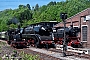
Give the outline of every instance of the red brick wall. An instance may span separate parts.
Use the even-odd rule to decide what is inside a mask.
[[[89,47],[90,49],[90,21],[87,21],[87,23],[88,27],[87,25],[88,29],[87,34],[88,32],[87,39],[87,47]]]

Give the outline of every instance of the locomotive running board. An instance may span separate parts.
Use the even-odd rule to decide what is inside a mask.
[[[70,46],[67,46],[67,51],[69,51],[79,53],[89,54],[90,56],[90,48],[74,48]],[[64,50],[63,49],[63,45],[56,45],[56,49]]]

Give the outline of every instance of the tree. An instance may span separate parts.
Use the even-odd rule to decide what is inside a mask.
[[[30,11],[31,9],[31,8],[29,4],[25,5],[27,6]]]
[[[38,11],[39,10],[39,6],[40,5],[36,4],[35,9],[35,11]]]
[[[46,4],[45,6],[44,4],[43,6],[39,8],[39,10],[41,13],[45,11],[47,8]]]
[[[27,7],[23,5],[19,5],[19,9],[24,8],[25,8]]]
[[[60,18],[60,14],[61,12],[65,12],[69,15],[67,16],[70,17],[87,8],[90,8],[90,0],[68,0],[64,1],[58,2],[57,3],[52,1],[50,2],[46,5],[40,6],[40,8],[38,4],[35,5],[35,7],[32,7],[32,10],[30,10],[31,8],[29,4],[25,5],[27,6],[23,5],[19,5],[19,8],[13,10],[11,9],[7,9],[3,11],[0,11],[0,25],[1,25],[0,29],[1,31],[6,30],[6,26],[8,26],[7,23],[8,21],[14,17],[15,17],[19,20],[20,24],[21,22],[23,26],[28,26],[26,25],[32,24],[38,22],[44,21],[48,21],[52,20],[61,22],[62,20]],[[12,26],[16,25],[14,24],[15,25],[10,25]]]
[[[32,11],[34,11],[34,5],[32,8]]]
[[[56,5],[56,2],[54,1],[55,2],[51,1],[48,5],[47,3],[48,6],[52,5]]]
[[[56,5],[56,1],[54,1],[53,4]]]

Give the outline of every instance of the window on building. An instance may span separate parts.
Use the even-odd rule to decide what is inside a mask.
[[[86,20],[90,20],[90,15],[87,15],[86,18]]]
[[[83,20],[83,22],[86,22],[86,15]]]
[[[82,26],[82,41],[87,41],[87,26]]]

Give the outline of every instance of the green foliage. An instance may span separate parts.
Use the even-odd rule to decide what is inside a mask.
[[[56,2],[54,1],[55,2],[51,1],[49,4],[46,5],[50,6],[48,5],[52,6],[50,5],[56,5]]]
[[[38,55],[26,54],[23,52],[22,51],[20,55],[23,57],[23,60],[40,60]]]
[[[0,42],[0,45],[5,45],[7,43],[3,42]]]
[[[16,28],[18,26],[16,25],[12,24],[8,27]]]
[[[34,10],[37,11],[39,10],[39,5],[37,3]]]
[[[0,59],[1,60],[2,60],[1,56]]]
[[[36,5],[32,7],[32,10],[29,4],[25,5],[27,6],[23,5],[19,5],[17,9],[11,10],[13,9],[7,9],[3,11],[0,11],[0,31],[8,30],[8,27],[11,26],[13,28],[17,28],[17,24],[13,24],[7,25],[8,21],[13,18],[15,18],[13,17],[17,18],[22,25],[22,27],[24,27],[31,24],[43,21],[56,21],[61,22],[62,20],[60,18],[60,14],[61,12],[65,12],[69,15],[67,16],[70,17],[83,10],[87,8],[90,8],[90,0],[68,0],[64,1],[58,2],[53,1],[55,2],[52,1],[50,2],[46,5],[41,6],[41,8],[37,3]]]
[[[31,8],[29,4],[26,5],[29,10],[31,10]]]

